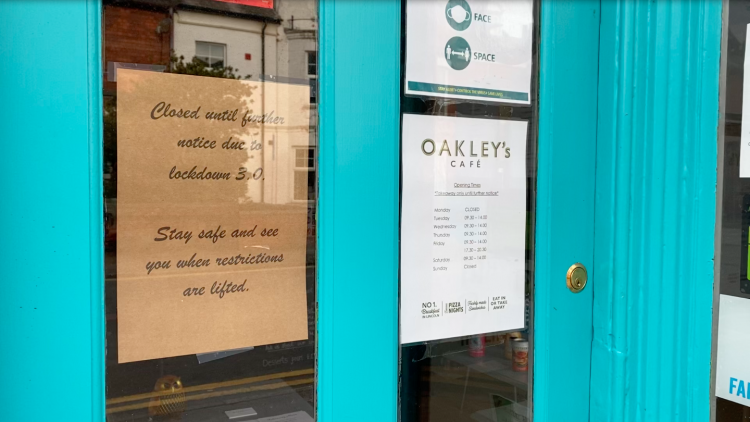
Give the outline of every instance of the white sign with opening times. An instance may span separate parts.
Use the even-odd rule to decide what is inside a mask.
[[[402,171],[400,340],[403,344],[510,330],[523,329],[525,325],[525,268],[527,213],[526,145],[528,121],[499,120],[404,114],[403,119],[402,146]]]
[[[530,104],[531,71],[532,67],[533,0],[508,0],[500,1],[478,0],[406,0],[406,27],[407,33],[406,48],[405,95],[420,95],[481,101]]]

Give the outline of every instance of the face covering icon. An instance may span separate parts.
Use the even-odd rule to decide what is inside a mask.
[[[470,13],[463,8],[461,5],[456,5],[446,11],[448,18],[453,19],[457,23],[462,23],[470,18]]]

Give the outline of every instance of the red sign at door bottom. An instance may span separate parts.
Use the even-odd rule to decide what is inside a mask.
[[[226,2],[251,6],[263,8],[273,9],[273,0],[216,0]]]

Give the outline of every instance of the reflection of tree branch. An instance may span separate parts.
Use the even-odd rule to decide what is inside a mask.
[[[210,67],[205,61],[201,60],[197,57],[193,57],[191,61],[185,62],[184,56],[177,57],[173,50],[170,57],[171,69],[171,73],[221,78],[232,79],[243,79],[241,76],[234,74],[234,68],[230,66],[224,67],[222,66]],[[252,75],[246,75],[244,79],[249,79]]]
[[[106,198],[117,198],[117,97],[111,97],[104,100],[103,150],[104,166],[103,172],[110,174],[110,178],[104,181],[104,194]],[[223,67],[210,67],[203,61],[194,56],[191,61],[185,63],[184,56],[177,57],[172,50],[170,58],[171,73],[240,80],[244,78],[234,73],[235,69],[231,66]],[[231,136],[241,136],[247,132],[236,128],[232,128],[223,133],[214,131],[210,135],[216,136],[218,140],[225,140]],[[252,88],[237,91],[238,99],[249,98],[252,94]],[[252,75],[246,75],[244,79],[249,79]],[[254,101],[246,100],[248,105]]]
[[[252,134],[260,131],[261,122],[253,122],[242,126],[242,118],[246,111],[255,116],[260,110],[258,98],[260,82],[239,80],[235,77],[201,76],[180,74],[158,75],[151,72],[133,71],[129,80],[118,82],[118,100],[119,116],[112,118],[111,126],[120,126],[120,138],[124,135],[125,125],[138,125],[142,119],[149,121],[149,112],[162,101],[172,109],[199,110],[198,115],[201,120],[194,123],[177,119],[162,120],[161,127],[169,131],[160,133],[159,148],[149,149],[149,153],[159,150],[169,164],[165,171],[174,166],[179,170],[189,170],[196,165],[199,172],[209,163],[222,168],[222,172],[245,168],[248,175],[252,175],[263,166],[262,147],[264,139],[258,139],[257,143],[261,148],[253,148],[253,142],[257,137]],[[264,182],[254,180],[253,183],[237,183],[236,188],[236,197],[254,201],[261,201],[259,184]],[[216,142],[217,150],[213,153],[196,154],[193,149],[177,147],[180,140]],[[239,145],[239,142],[246,142],[241,151],[221,150],[224,143]],[[138,189],[145,192],[150,189],[147,180],[137,180]],[[231,116],[236,111],[236,120],[214,119],[208,115]],[[209,191],[205,194],[213,200],[220,200],[219,191]],[[111,145],[113,151],[126,139],[120,139]],[[127,106],[139,108],[128,110],[126,120],[123,109]],[[117,181],[112,179],[112,185],[116,187]],[[128,147],[125,143],[118,148]]]
[[[117,198],[117,192],[117,113],[117,97],[111,97],[104,100],[103,127],[103,173],[110,173],[110,178],[103,181],[105,198]],[[203,106],[202,114],[209,111],[220,113],[225,110],[211,110],[205,107],[214,99],[235,99],[240,120],[245,111],[256,113],[253,109],[255,85],[244,83],[235,83],[223,90],[206,92],[201,90],[188,93],[187,96],[193,104]],[[233,137],[236,142],[240,138],[250,136],[253,131],[258,132],[259,123],[248,124],[244,128],[237,122],[211,125],[205,132],[185,133],[175,133],[173,142],[185,138],[205,137],[210,140],[215,140],[219,144]],[[237,80],[241,78],[233,75],[231,68],[221,69],[212,69],[199,66],[185,65],[185,67],[177,67],[177,70],[184,70],[184,74]],[[143,86],[139,80],[136,84],[136,91],[153,89],[153,86]]]
[[[103,173],[109,173],[111,178],[103,180],[104,198],[117,198],[117,105],[116,97],[105,97],[104,102],[103,125]]]

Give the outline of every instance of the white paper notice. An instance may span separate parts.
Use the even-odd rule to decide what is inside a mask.
[[[407,34],[406,47],[405,94],[411,94],[486,101],[530,104],[531,70],[532,66],[533,0],[509,0],[501,1],[479,0],[407,0],[406,7]]]
[[[402,141],[401,296],[401,344],[524,328],[525,307],[526,171],[526,144],[528,123],[524,121],[496,120],[437,116],[404,115]]]
[[[745,178],[750,177],[750,124],[742,125],[741,133],[740,154],[740,177]],[[742,118],[742,122],[750,122],[750,93],[750,48],[745,48],[744,73],[744,79],[742,103],[743,107]],[[750,25],[748,25],[746,36],[746,46],[750,39]]]
[[[750,406],[750,366],[748,362],[748,350],[750,350],[750,331],[746,325],[750,319],[750,299],[743,298],[726,295],[720,295],[719,312],[719,321],[717,351],[716,396],[738,403],[745,406]]]

